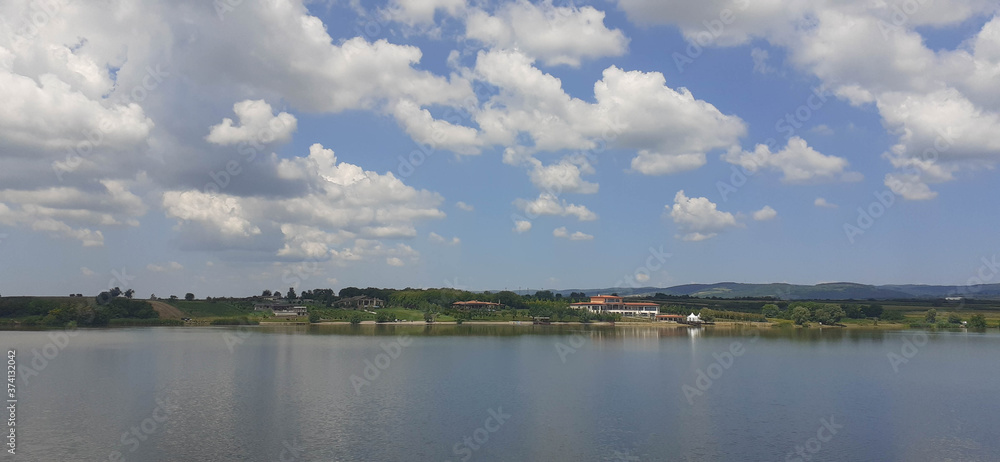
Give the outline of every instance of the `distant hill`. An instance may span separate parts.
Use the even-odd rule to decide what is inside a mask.
[[[760,284],[752,284],[729,282],[721,282],[712,284],[690,284],[661,288],[654,287],[552,290],[565,296],[573,292],[582,292],[588,295],[616,293],[623,296],[636,295],[652,295],[656,293],[679,296],[686,295],[700,297],[711,297],[730,298],[771,296],[782,299],[828,299],[837,300],[854,299],[861,300],[874,299],[878,300],[924,298],[942,298],[952,296],[964,296],[968,298],[987,299],[1000,299],[1000,284],[987,284],[972,286],[914,285],[869,285],[845,282],[804,285],[778,283]]]

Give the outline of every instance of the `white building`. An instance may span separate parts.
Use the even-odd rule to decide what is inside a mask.
[[[699,318],[701,317],[692,313],[686,318],[688,323],[699,323],[703,321]]]
[[[647,302],[624,302],[621,296],[613,296],[598,295],[592,296],[590,302],[582,302],[569,304],[571,308],[580,309],[584,309],[596,313],[615,313],[630,317],[655,317],[659,311],[659,304]]]

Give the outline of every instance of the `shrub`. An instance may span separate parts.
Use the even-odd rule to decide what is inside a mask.
[[[885,321],[901,321],[905,319],[903,312],[895,310],[887,310],[883,312],[881,319]]]
[[[349,320],[350,324],[355,325],[356,325],[360,324],[362,320],[362,316],[358,313],[352,313],[349,318]]]
[[[987,323],[985,317],[981,314],[975,314],[970,317],[969,323],[969,327],[976,328],[987,328]]]
[[[314,311],[309,313],[309,322],[312,323],[317,323],[321,320],[319,313]]]

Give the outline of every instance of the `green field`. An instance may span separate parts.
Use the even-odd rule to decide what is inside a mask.
[[[242,306],[226,301],[214,301],[196,300],[192,301],[176,300],[161,300],[176,307],[187,315],[192,318],[209,318],[246,316],[253,313],[252,306],[247,304]]]

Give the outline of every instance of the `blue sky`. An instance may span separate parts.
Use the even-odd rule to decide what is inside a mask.
[[[7,2],[1,9],[0,65],[0,163],[0,295],[96,293],[113,285],[154,294],[243,295],[272,289],[360,286],[554,289],[673,285],[697,282],[827,282],[964,284],[976,276],[981,264],[997,252],[993,196],[1000,137],[1000,17],[995,2],[681,2],[471,2],[460,0],[217,2],[151,1],[103,5],[53,2],[47,10],[26,1]]]

